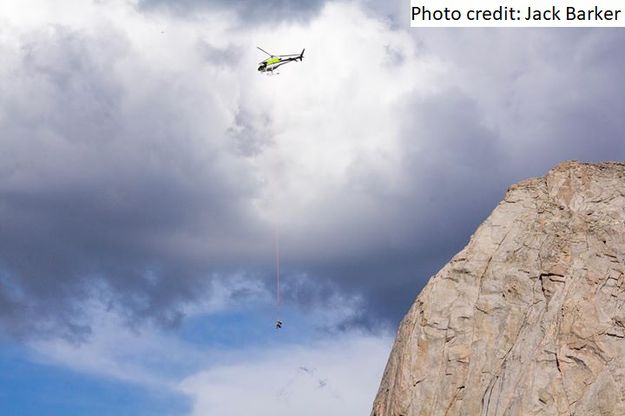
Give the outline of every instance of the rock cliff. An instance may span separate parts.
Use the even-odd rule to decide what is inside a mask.
[[[401,323],[372,411],[372,416],[473,415],[625,415],[625,163],[590,164],[564,162],[543,177],[528,180],[510,187],[503,200],[475,233],[466,247],[429,281]]]

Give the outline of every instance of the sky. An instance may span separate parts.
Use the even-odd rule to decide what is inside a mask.
[[[425,283],[461,248],[514,182],[543,174],[559,162],[572,159],[587,161],[624,160],[625,47],[625,31],[612,29],[410,29],[404,1],[234,0],[10,0],[0,3],[0,365],[0,413],[15,415],[334,415],[368,414],[399,322]],[[255,70],[264,56],[257,46],[276,54],[305,52],[304,61],[283,66],[279,75],[267,76]],[[275,236],[280,248],[281,305],[276,304]],[[279,332],[273,326],[278,317],[285,325]]]

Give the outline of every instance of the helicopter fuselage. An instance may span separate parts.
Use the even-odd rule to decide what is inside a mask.
[[[272,57],[263,61],[259,64],[258,71],[263,72],[271,72],[282,64],[284,63],[280,57]]]

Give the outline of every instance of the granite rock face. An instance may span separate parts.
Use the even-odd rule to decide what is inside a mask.
[[[468,245],[428,282],[401,323],[372,411],[373,416],[461,415],[474,416],[517,415],[625,415],[625,163],[591,164],[565,162],[550,171],[545,177],[527,180],[511,187],[503,200],[473,235]]]

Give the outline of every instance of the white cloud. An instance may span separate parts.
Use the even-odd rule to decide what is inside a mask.
[[[270,342],[256,342],[235,346],[213,346],[210,339],[204,339],[205,343],[192,343],[180,338],[176,333],[148,326],[131,327],[117,311],[105,309],[104,305],[92,302],[86,319],[91,325],[91,333],[81,342],[62,339],[37,340],[28,343],[35,361],[69,368],[78,372],[181,394],[189,397],[193,404],[192,414],[221,416],[251,414],[260,416],[301,415],[329,415],[366,414],[370,409],[390,348],[392,337],[386,332],[374,334],[351,330],[340,334],[319,332],[312,342],[293,339],[288,332],[298,330],[293,325],[327,325],[358,313],[350,308],[358,308],[357,302],[334,295],[321,310],[311,310],[296,324],[285,310],[287,327],[280,331],[274,329],[269,321],[264,329],[277,338]],[[240,307],[232,297],[243,289],[258,303],[268,302],[268,294],[251,282],[236,278],[224,281],[202,305],[195,304],[186,311],[198,318],[210,319],[213,314],[235,310]],[[253,304],[249,313],[256,313]]]
[[[59,338],[33,340],[28,343],[33,359],[37,362],[62,366],[78,372],[140,385],[152,388],[170,388],[180,374],[184,373],[194,366],[206,365],[211,351],[203,351],[177,338],[175,333],[167,332],[144,325],[139,328],[130,328],[122,316],[113,311],[108,311],[100,305],[93,307],[87,317],[92,329],[85,340],[77,341]],[[218,356],[218,351],[212,351],[211,360]]]
[[[260,357],[244,358],[228,365],[219,365],[187,378],[180,383],[180,389],[194,399],[193,415],[209,415],[232,416],[248,415],[269,416],[315,416],[319,415],[338,416],[365,414],[369,412],[379,384],[390,347],[390,336],[376,337],[357,334],[345,334],[334,339],[317,342],[306,346],[288,346],[263,353]]]
[[[16,49],[32,31],[63,29],[91,40],[83,46],[88,56],[105,56],[94,68],[104,67],[111,88],[119,89],[125,125],[118,134],[133,135],[130,155],[153,144],[139,137],[148,133],[138,122],[148,117],[167,117],[168,129],[181,137],[167,137],[182,148],[193,148],[197,163],[219,166],[223,182],[255,189],[249,194],[254,220],[266,225],[278,218],[293,250],[308,256],[317,256],[321,246],[359,251],[374,242],[369,239],[351,239],[352,234],[367,227],[381,227],[384,203],[354,183],[363,172],[371,172],[378,185],[392,189],[397,180],[402,155],[401,118],[405,114],[398,109],[406,96],[428,96],[439,90],[445,69],[433,55],[422,55],[409,32],[393,30],[389,22],[366,14],[359,2],[328,2],[317,16],[307,23],[285,22],[267,26],[236,27],[216,11],[198,12],[192,20],[155,12],[142,14],[133,2],[118,0],[80,3],[77,7],[69,0],[53,5],[41,0],[27,0],[29,7],[6,2],[0,8],[8,23],[4,32]],[[257,44],[276,53],[297,52],[306,47],[305,62],[284,66],[280,76],[270,78],[256,72],[256,63],[266,56],[255,49]],[[241,122],[252,131],[253,140],[264,140],[262,151],[251,157],[236,156],[236,139],[230,133],[242,130]],[[29,103],[50,103],[42,112],[59,105],[41,89],[31,92]],[[347,227],[349,233],[336,233],[339,227]],[[213,51],[224,51],[223,60]],[[23,12],[27,9],[38,10],[31,15]],[[203,48],[214,52],[208,58]]]

